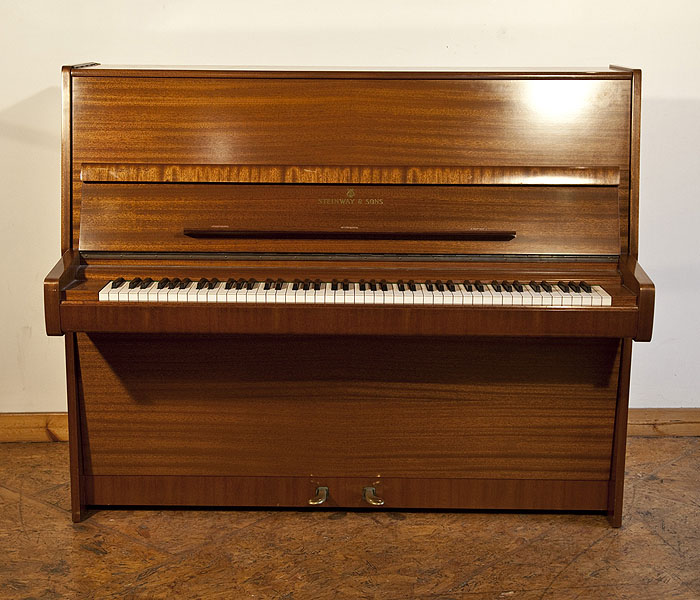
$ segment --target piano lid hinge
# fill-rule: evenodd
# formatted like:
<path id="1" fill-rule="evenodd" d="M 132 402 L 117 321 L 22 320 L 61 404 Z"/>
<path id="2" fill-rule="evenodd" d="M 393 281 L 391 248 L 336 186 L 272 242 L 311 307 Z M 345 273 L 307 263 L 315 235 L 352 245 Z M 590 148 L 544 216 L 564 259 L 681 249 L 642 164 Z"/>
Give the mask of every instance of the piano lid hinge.
<path id="1" fill-rule="evenodd" d="M 101 63 L 95 62 L 86 62 L 84 63 L 77 64 L 75 65 L 71 65 L 71 69 L 77 69 L 90 67 L 95 66 L 97 66 Z"/>

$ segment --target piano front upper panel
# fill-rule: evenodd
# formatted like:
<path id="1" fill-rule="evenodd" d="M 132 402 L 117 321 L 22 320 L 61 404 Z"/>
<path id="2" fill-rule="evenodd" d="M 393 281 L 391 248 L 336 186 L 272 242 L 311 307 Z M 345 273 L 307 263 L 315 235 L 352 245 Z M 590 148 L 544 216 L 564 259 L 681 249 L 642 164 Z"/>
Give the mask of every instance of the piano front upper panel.
<path id="1" fill-rule="evenodd" d="M 73 162 L 174 162 L 236 164 L 400 165 L 438 165 L 615 166 L 628 165 L 630 85 L 626 80 L 481 80 L 459 81 L 377 80 L 177 79 L 82 77 L 73 81 Z"/>
<path id="2" fill-rule="evenodd" d="M 73 79 L 73 237 L 76 247 L 79 239 L 81 193 L 80 170 L 83 163 L 234 164 L 349 166 L 356 165 L 415 166 L 439 166 L 612 167 L 629 170 L 630 80 L 621 79 L 406 80 L 358 79 L 281 79 L 157 78 L 88 76 Z M 626 222 L 621 233 L 626 240 Z"/>

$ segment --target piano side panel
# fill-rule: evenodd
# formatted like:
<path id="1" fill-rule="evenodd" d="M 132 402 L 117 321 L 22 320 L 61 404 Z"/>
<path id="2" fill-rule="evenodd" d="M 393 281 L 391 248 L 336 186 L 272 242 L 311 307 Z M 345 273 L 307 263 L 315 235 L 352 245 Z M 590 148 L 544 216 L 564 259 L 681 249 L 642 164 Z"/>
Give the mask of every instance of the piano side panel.
<path id="1" fill-rule="evenodd" d="M 605 481 L 609 479 L 619 366 L 619 340 L 587 339 L 428 339 L 304 337 L 216 337 L 77 334 L 81 366 L 82 441 L 84 476 L 347 477 Z"/>
<path id="2" fill-rule="evenodd" d="M 447 166 L 608 167 L 629 168 L 630 80 L 374 80 L 166 78 L 90 77 L 73 78 L 73 237 L 76 248 L 79 237 L 81 192 L 80 169 L 84 162 L 215 164 Z"/>

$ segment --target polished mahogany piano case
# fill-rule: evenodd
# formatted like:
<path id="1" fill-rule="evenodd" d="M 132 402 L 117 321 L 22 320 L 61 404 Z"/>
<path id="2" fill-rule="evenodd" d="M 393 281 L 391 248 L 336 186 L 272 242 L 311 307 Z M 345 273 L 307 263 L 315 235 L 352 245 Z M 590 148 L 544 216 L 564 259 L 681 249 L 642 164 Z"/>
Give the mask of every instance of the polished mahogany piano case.
<path id="1" fill-rule="evenodd" d="M 638 226 L 640 71 L 616 67 L 596 71 L 446 72 L 254 71 L 218 68 L 108 67 L 92 63 L 63 69 L 62 258 L 44 281 L 48 335 L 65 335 L 73 518 L 79 521 L 92 506 L 189 506 L 600 511 L 617 527 L 621 522 L 626 429 L 632 340 L 650 341 L 655 288 L 637 262 Z M 602 287 L 612 298 L 609 306 L 333 304 L 101 301 L 99 291 L 119 279 L 199 279 L 436 281 L 585 281 Z"/>

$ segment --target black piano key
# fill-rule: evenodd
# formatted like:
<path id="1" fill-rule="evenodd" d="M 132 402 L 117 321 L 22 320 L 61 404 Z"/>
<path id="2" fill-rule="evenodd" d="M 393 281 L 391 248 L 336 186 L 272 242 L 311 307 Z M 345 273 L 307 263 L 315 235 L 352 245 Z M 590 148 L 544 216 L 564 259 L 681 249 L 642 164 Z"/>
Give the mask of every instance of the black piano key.
<path id="1" fill-rule="evenodd" d="M 494 279 L 491 283 L 492 288 L 497 292 L 501 292 L 501 285 L 495 280 Z"/>
<path id="2" fill-rule="evenodd" d="M 375 280 L 373 278 L 369 283 L 369 287 L 371 291 L 376 292 L 377 290 L 377 284 Z"/>
<path id="3" fill-rule="evenodd" d="M 145 289 L 150 286 L 153 282 L 153 279 L 149 277 L 148 277 L 144 279 L 140 285 L 140 289 Z"/>
<path id="4" fill-rule="evenodd" d="M 558 281 L 557 285 L 562 292 L 564 293 L 568 293 L 571 291 L 570 290 L 567 284 L 562 281 Z"/>
<path id="5" fill-rule="evenodd" d="M 476 280 L 474 284 L 474 285 L 478 292 L 482 292 L 482 294 L 485 290 L 484 284 L 479 280 Z"/>
<path id="6" fill-rule="evenodd" d="M 415 292 L 417 291 L 417 287 L 414 281 L 415 280 L 409 280 L 408 285 L 410 291 Z"/>
<path id="7" fill-rule="evenodd" d="M 513 289 L 514 287 L 517 292 L 523 292 L 524 290 L 523 285 L 517 280 L 515 280 L 512 285 L 513 285 Z"/>
<path id="8" fill-rule="evenodd" d="M 178 278 L 173 278 L 175 279 L 170 280 L 170 282 L 168 285 L 168 289 L 175 289 L 181 282 L 182 281 Z"/>
<path id="9" fill-rule="evenodd" d="M 471 282 L 469 281 L 471 280 L 464 280 L 463 284 L 462 284 L 466 290 L 466 291 L 471 292 L 473 291 L 473 287 Z"/>
<path id="10" fill-rule="evenodd" d="M 350 283 L 348 279 L 344 279 L 342 283 L 343 290 L 345 291 L 349 291 L 350 289 Z"/>
<path id="11" fill-rule="evenodd" d="M 212 278 L 207 285 L 208 289 L 214 289 L 214 288 L 219 282 L 220 281 L 216 278 Z"/>
<path id="12" fill-rule="evenodd" d="M 406 287 L 403 281 L 404 280 L 398 280 L 397 285 L 398 290 L 401 292 L 405 292 Z"/>
<path id="13" fill-rule="evenodd" d="M 431 280 L 426 280 L 425 285 L 427 290 L 432 292 L 435 289 Z"/>
<path id="14" fill-rule="evenodd" d="M 235 284 L 235 279 L 231 278 L 229 278 L 225 284 L 225 289 L 230 290 Z"/>
<path id="15" fill-rule="evenodd" d="M 282 279 L 278 279 L 275 283 L 275 290 L 281 290 L 284 285 L 285 281 Z"/>
<path id="16" fill-rule="evenodd" d="M 313 289 L 317 291 L 319 291 L 321 288 L 322 283 L 319 278 L 313 281 Z"/>
<path id="17" fill-rule="evenodd" d="M 504 290 L 508 292 L 512 292 L 513 288 L 513 286 L 507 281 L 505 280 L 501 282 L 501 284 Z"/>
<path id="18" fill-rule="evenodd" d="M 592 288 L 587 282 L 583 281 L 582 280 L 579 284 L 582 289 L 587 293 L 592 293 Z"/>
<path id="19" fill-rule="evenodd" d="M 138 277 L 137 277 L 133 279 L 132 279 L 129 284 L 129 289 L 134 289 L 140 285 L 142 283 L 142 279 Z"/>
<path id="20" fill-rule="evenodd" d="M 162 289 L 166 287 L 169 283 L 170 282 L 169 278 L 165 277 L 158 282 L 157 287 L 158 289 Z"/>
<path id="21" fill-rule="evenodd" d="M 435 283 L 435 286 L 438 291 L 443 292 L 445 289 L 445 287 L 442 281 L 441 280 L 437 280 Z"/>
<path id="22" fill-rule="evenodd" d="M 541 284 L 542 288 L 548 293 L 551 293 L 552 291 L 552 285 L 547 282 L 548 281 L 542 281 Z"/>
<path id="23" fill-rule="evenodd" d="M 186 289 L 192 282 L 192 280 L 188 278 L 183 278 L 179 285 L 180 290 L 181 289 Z"/>
<path id="24" fill-rule="evenodd" d="M 295 279 L 292 286 L 292 289 L 296 291 L 297 289 L 298 291 L 303 284 L 303 283 L 301 280 L 297 279 Z"/>
<path id="25" fill-rule="evenodd" d="M 379 285 L 380 285 L 381 290 L 385 292 L 388 291 L 388 285 L 386 281 L 387 280 L 381 280 Z"/>
<path id="26" fill-rule="evenodd" d="M 331 283 L 331 290 L 333 291 L 337 291 L 338 289 L 339 283 L 337 279 L 333 279 Z"/>
<path id="27" fill-rule="evenodd" d="M 540 284 L 539 284 L 533 280 L 529 282 L 530 287 L 536 292 L 538 293 L 542 291 L 541 290 Z"/>
<path id="28" fill-rule="evenodd" d="M 243 278 L 239 278 L 236 283 L 235 288 L 235 289 L 239 290 L 244 289 L 244 287 L 246 284 L 246 280 Z"/>
<path id="29" fill-rule="evenodd" d="M 111 289 L 116 289 L 120 287 L 125 283 L 125 279 L 122 277 L 118 277 L 117 279 L 113 280 L 112 284 Z"/>
<path id="30" fill-rule="evenodd" d="M 311 286 L 312 284 L 310 279 L 305 279 L 303 283 L 303 290 L 307 291 L 311 289 Z"/>
<path id="31" fill-rule="evenodd" d="M 580 287 L 573 281 L 569 281 L 567 285 L 568 285 L 571 290 L 575 293 L 580 293 Z"/>
<path id="32" fill-rule="evenodd" d="M 247 282 L 245 287 L 249 290 L 252 290 L 254 286 L 257 282 L 254 278 L 250 278 Z"/>
<path id="33" fill-rule="evenodd" d="M 208 283 L 208 279 L 204 278 L 201 278 L 198 282 L 196 287 L 199 290 L 203 289 Z"/>
<path id="34" fill-rule="evenodd" d="M 264 290 L 268 290 L 273 286 L 274 282 L 275 281 L 269 278 L 265 280 L 263 287 Z"/>
<path id="35" fill-rule="evenodd" d="M 366 291 L 367 289 L 367 284 L 365 280 L 364 279 L 360 279 L 359 283 L 359 287 L 360 291 Z"/>
<path id="36" fill-rule="evenodd" d="M 446 283 L 446 285 L 447 289 L 451 292 L 455 292 L 456 291 L 456 287 L 453 281 L 452 280 L 448 280 Z"/>

